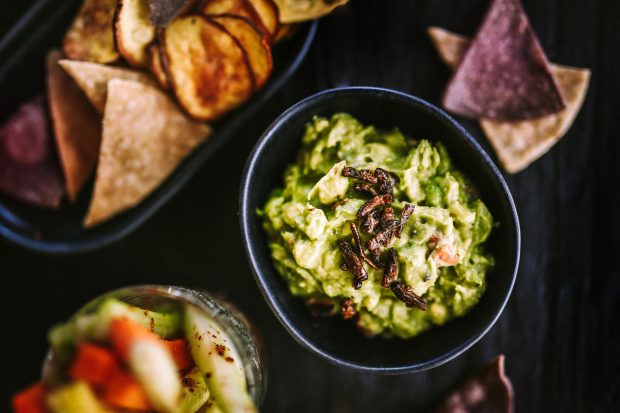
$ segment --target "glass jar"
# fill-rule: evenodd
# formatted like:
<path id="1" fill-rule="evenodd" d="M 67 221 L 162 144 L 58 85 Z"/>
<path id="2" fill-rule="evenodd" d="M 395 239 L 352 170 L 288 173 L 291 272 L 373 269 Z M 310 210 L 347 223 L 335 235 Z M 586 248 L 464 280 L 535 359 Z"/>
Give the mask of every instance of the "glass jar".
<path id="1" fill-rule="evenodd" d="M 217 324 L 230 338 L 240 358 L 240 362 L 244 370 L 247 387 L 250 395 L 256 405 L 260 406 L 265 391 L 266 383 L 262 341 L 255 329 L 241 312 L 228 302 L 216 298 L 204 291 L 175 286 L 144 285 L 121 288 L 104 294 L 91 301 L 75 313 L 74 317 L 85 315 L 95 312 L 102 302 L 111 297 L 148 310 L 155 310 L 165 307 L 180 310 L 183 305 L 191 305 Z M 51 349 L 47 354 L 43 369 L 43 378 L 55 376 L 55 357 Z"/>

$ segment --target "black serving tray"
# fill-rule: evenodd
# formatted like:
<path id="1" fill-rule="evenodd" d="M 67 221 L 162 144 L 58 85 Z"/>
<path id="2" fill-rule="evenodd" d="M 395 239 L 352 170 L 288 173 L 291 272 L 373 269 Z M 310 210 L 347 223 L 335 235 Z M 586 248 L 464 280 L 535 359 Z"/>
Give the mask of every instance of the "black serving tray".
<path id="1" fill-rule="evenodd" d="M 65 200 L 61 208 L 55 211 L 45 210 L 22 204 L 0 194 L 0 235 L 10 241 L 29 249 L 50 254 L 66 254 L 96 249 L 123 238 L 142 224 L 170 199 L 226 141 L 233 137 L 236 130 L 247 121 L 258 108 L 265 104 L 296 70 L 305 56 L 313 40 L 318 25 L 317 21 L 305 25 L 290 39 L 274 47 L 274 72 L 265 87 L 240 108 L 213 124 L 214 134 L 189 156 L 163 184 L 139 205 L 95 228 L 84 230 L 81 226 L 92 192 L 92 181 L 82 192 L 76 204 L 71 205 Z M 59 46 L 65 32 L 78 10 L 81 0 L 39 0 L 0 42 L 0 121 L 6 119 L 22 102 L 45 91 L 45 56 L 49 50 Z"/>

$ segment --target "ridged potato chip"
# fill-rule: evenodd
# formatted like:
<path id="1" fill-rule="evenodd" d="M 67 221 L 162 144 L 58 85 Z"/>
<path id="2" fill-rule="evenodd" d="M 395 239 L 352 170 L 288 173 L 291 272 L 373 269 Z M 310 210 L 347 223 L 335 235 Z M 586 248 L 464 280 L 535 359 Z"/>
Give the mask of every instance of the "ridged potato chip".
<path id="1" fill-rule="evenodd" d="M 118 60 L 119 56 L 116 50 L 113 28 L 113 22 L 117 0 L 85 0 L 78 14 L 64 37 L 63 48 L 65 54 L 69 59 L 102 63 L 110 63 Z"/>
<path id="2" fill-rule="evenodd" d="M 194 118 L 202 120 L 212 120 L 236 107 L 248 99 L 254 89 L 254 80 L 246 53 L 240 43 L 220 25 L 203 15 L 189 15 L 177 19 L 161 32 L 162 58 L 166 75 L 174 94 L 181 105 Z"/>

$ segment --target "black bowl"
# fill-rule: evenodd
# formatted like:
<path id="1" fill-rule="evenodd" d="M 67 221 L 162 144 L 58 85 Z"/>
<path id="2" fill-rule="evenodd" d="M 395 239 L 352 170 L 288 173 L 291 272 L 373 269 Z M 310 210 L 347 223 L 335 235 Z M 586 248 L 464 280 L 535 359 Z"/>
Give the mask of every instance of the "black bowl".
<path id="1" fill-rule="evenodd" d="M 487 154 L 465 129 L 443 111 L 418 98 L 391 90 L 368 87 L 351 87 L 321 92 L 298 103 L 281 115 L 265 132 L 253 150 L 246 165 L 240 189 L 240 216 L 242 237 L 257 282 L 266 300 L 281 323 L 302 346 L 335 364 L 363 371 L 390 374 L 420 371 L 438 366 L 454 358 L 472 346 L 491 328 L 505 307 L 515 281 L 520 253 L 520 231 L 517 213 L 510 193 L 502 176 Z M 480 301 L 467 315 L 430 330 L 410 340 L 374 338 L 365 338 L 351 325 L 336 317 L 329 319 L 318 319 L 312 316 L 300 298 L 292 296 L 285 282 L 276 271 L 272 263 L 266 237 L 256 211 L 263 206 L 273 188 L 282 185 L 282 175 L 287 164 L 295 161 L 305 127 L 314 115 L 329 116 L 339 112 L 346 112 L 358 118 L 362 123 L 384 128 L 398 127 L 409 136 L 440 141 L 446 146 L 454 162 L 477 186 L 484 201 L 499 224 L 493 231 L 487 245 L 496 258 L 496 265 L 487 278 L 487 289 Z"/>

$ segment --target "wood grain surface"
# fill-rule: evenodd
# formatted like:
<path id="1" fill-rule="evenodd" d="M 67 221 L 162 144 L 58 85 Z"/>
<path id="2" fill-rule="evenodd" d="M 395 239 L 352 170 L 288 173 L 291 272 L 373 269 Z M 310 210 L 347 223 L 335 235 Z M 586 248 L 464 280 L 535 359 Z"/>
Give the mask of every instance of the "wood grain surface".
<path id="1" fill-rule="evenodd" d="M 514 384 L 517 412 L 613 412 L 620 406 L 620 130 L 619 126 L 620 71 L 620 3 L 616 0 L 522 0 L 551 62 L 590 68 L 594 76 L 583 108 L 571 130 L 549 153 L 519 175 L 507 176 L 520 216 L 523 239 L 521 264 L 515 289 L 506 309 L 494 328 L 466 354 L 443 366 L 424 373 L 390 377 L 361 374 L 335 367 L 302 350 L 276 321 L 257 289 L 242 250 L 237 213 L 238 186 L 244 162 L 257 138 L 276 116 L 296 101 L 325 88 L 352 85 L 378 85 L 404 91 L 436 103 L 450 74 L 438 59 L 426 35 L 427 25 L 439 25 L 470 36 L 475 31 L 489 0 L 352 0 L 351 5 L 322 20 L 312 51 L 297 74 L 177 196 L 138 231 L 115 245 L 89 254 L 66 257 L 39 256 L 0 241 L 1 318 L 0 367 L 0 410 L 9 411 L 8 396 L 37 378 L 46 347 L 46 331 L 52 324 L 63 320 L 90 298 L 118 286 L 145 283 L 168 283 L 205 288 L 229 298 L 254 320 L 268 343 L 269 385 L 263 412 L 324 412 L 343 413 L 428 411 L 456 385 L 500 352 L 506 354 L 507 372 Z M 31 1 L 0 2 L 0 30 L 5 33 L 19 15 L 25 13 Z M 462 122 L 491 153 L 489 145 L 474 122 Z"/>

